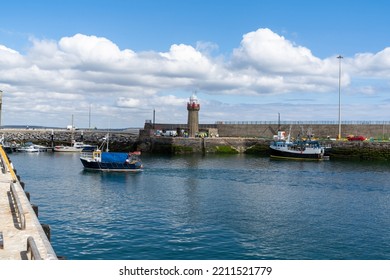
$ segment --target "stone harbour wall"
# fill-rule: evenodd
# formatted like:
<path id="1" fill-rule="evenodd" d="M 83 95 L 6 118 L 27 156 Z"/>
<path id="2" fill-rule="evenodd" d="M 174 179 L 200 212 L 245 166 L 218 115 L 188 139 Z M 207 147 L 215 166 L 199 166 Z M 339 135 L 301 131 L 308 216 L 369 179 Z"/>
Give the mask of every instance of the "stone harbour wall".
<path id="1" fill-rule="evenodd" d="M 272 138 L 276 133 L 278 129 L 278 124 L 218 124 L 217 128 L 219 136 L 224 137 L 257 137 Z M 390 125 L 386 123 L 382 124 L 372 124 L 368 125 L 356 124 L 342 124 L 341 131 L 342 137 L 346 137 L 349 135 L 362 135 L 368 138 L 383 139 L 389 139 L 390 135 Z M 288 133 L 291 126 L 291 135 L 294 137 L 300 133 L 302 136 L 302 130 L 306 133 L 309 129 L 317 138 L 336 138 L 338 135 L 338 125 L 332 124 L 304 124 L 300 125 L 294 124 L 295 125 L 284 124 L 279 128 Z"/>
<path id="2" fill-rule="evenodd" d="M 242 153 L 251 154 L 258 156 L 269 156 L 270 138 L 246 137 L 229 137 L 197 138 L 171 137 L 161 137 L 147 135 L 139 136 L 138 132 L 130 131 L 116 131 L 110 132 L 110 151 L 133 151 L 138 150 L 144 153 L 159 154 L 234 154 Z M 327 152 L 331 159 L 376 160 L 390 160 L 390 141 L 333 141 L 324 139 L 321 144 L 332 147 Z M 54 145 L 65 144 L 69 144 L 71 137 L 71 131 L 61 130 L 56 131 L 52 134 L 52 130 L 6 130 L 2 129 L 0 135 L 2 134 L 7 142 L 14 142 L 18 143 L 33 142 L 37 144 L 42 144 L 50 147 L 53 134 Z M 74 134 L 75 139 L 79 140 L 83 139 L 85 143 L 98 145 L 106 135 L 108 131 L 101 131 L 91 130 L 89 131 L 76 131 Z"/>

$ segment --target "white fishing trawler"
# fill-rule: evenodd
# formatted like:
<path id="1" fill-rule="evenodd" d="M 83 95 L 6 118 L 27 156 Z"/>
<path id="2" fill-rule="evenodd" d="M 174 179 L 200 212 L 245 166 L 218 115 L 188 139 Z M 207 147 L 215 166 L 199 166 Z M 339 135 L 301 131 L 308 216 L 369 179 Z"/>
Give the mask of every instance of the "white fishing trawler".
<path id="1" fill-rule="evenodd" d="M 324 160 L 325 148 L 316 140 L 312 140 L 310 136 L 305 140 L 298 136 L 296 140 L 292 141 L 290 133 L 288 134 L 287 139 L 285 135 L 285 131 L 278 131 L 278 134 L 274 136 L 274 140 L 270 143 L 270 154 L 271 158 L 297 159 L 300 160 Z"/>

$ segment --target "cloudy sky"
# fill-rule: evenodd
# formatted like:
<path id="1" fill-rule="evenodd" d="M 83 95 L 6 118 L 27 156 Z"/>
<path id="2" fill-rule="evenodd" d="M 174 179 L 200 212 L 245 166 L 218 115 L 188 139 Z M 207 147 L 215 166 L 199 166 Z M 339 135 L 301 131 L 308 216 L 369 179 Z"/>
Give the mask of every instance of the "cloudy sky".
<path id="1" fill-rule="evenodd" d="M 341 113 L 343 121 L 389 121 L 390 117 L 390 1 L 338 1 L 204 0 L 130 0 L 26 1 L 14 0 L 1 4 L 0 28 L 0 88 L 3 92 L 2 125 L 34 125 L 63 127 L 70 124 L 73 116 L 74 124 L 79 127 L 117 128 L 140 127 L 156 113 L 156 122 L 187 123 L 186 102 L 195 91 L 201 104 L 200 123 L 214 123 L 218 121 L 277 121 L 279 112 L 284 121 L 338 121 L 339 91 L 339 66 L 341 65 Z M 342 54 L 342 61 L 336 58 Z"/>

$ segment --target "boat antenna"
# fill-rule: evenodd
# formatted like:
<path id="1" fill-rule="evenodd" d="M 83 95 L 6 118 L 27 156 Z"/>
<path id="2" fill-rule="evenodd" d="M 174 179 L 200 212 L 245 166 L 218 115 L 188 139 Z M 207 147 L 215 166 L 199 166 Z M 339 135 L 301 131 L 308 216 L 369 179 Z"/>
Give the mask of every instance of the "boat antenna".
<path id="1" fill-rule="evenodd" d="M 72 113 L 71 124 L 71 144 L 72 146 L 75 142 L 75 135 L 73 134 L 75 133 L 74 129 L 75 131 L 74 126 L 74 116 Z"/>
<path id="2" fill-rule="evenodd" d="M 106 148 L 106 152 L 109 152 L 109 133 L 108 131 L 107 135 L 106 139 L 107 137 L 106 141 L 107 143 Z"/>
<path id="3" fill-rule="evenodd" d="M 106 152 L 109 152 L 109 137 L 111 125 L 111 122 L 109 118 L 109 122 L 106 138 Z"/>

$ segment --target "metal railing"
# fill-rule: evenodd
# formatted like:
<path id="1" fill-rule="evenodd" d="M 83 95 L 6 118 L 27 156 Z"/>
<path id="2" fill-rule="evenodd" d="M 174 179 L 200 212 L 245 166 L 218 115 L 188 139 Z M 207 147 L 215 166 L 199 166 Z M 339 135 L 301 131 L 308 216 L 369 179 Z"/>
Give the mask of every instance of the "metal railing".
<path id="1" fill-rule="evenodd" d="M 4 241 L 3 234 L 0 230 L 0 249 L 4 249 Z"/>
<path id="2" fill-rule="evenodd" d="M 338 121 L 279 121 L 281 122 L 275 121 L 217 121 L 216 124 L 224 124 L 233 125 L 231 124 L 242 125 L 275 125 L 279 124 L 286 125 L 291 125 L 289 124 L 296 125 L 338 125 Z M 390 125 L 390 121 L 342 121 L 341 124 L 344 125 Z"/>
<path id="3" fill-rule="evenodd" d="M 23 231 L 26 227 L 26 222 L 25 215 L 23 210 L 22 205 L 17 194 L 14 184 L 14 182 L 11 182 L 10 185 L 10 192 L 13 198 L 15 210 L 19 219 L 20 225 L 20 227 Z"/>
<path id="4" fill-rule="evenodd" d="M 30 260 L 42 260 L 41 256 L 34 240 L 32 236 L 29 236 L 27 240 L 27 258 Z"/>

